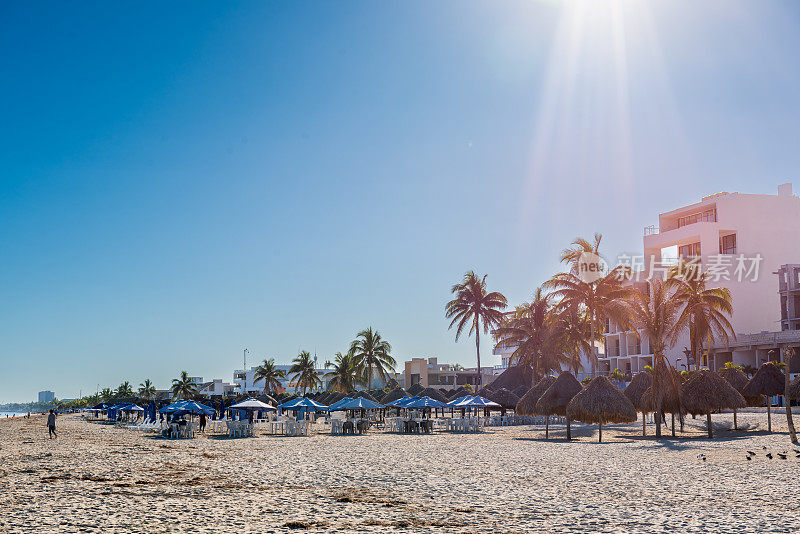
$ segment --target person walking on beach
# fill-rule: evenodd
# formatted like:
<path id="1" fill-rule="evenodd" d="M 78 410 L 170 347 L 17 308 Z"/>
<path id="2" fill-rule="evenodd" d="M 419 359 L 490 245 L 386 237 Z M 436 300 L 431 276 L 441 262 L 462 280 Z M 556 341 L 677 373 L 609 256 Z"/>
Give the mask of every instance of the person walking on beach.
<path id="1" fill-rule="evenodd" d="M 56 417 L 55 413 L 53 409 L 51 409 L 48 416 L 47 420 L 47 424 L 49 433 L 49 438 L 52 439 L 57 436 L 55 427 Z"/>
<path id="2" fill-rule="evenodd" d="M 204 430 L 206 425 L 206 417 L 205 413 L 201 413 L 200 415 L 199 424 L 199 428 L 201 433 L 205 431 Z"/>

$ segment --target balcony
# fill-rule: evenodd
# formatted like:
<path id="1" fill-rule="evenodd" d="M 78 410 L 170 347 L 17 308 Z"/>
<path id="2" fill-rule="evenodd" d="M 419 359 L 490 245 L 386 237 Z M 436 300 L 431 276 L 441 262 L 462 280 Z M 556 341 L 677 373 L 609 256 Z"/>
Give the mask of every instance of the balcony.
<path id="1" fill-rule="evenodd" d="M 654 225 L 649 225 L 651 226 L 646 226 L 644 229 L 644 236 L 654 235 L 659 233 L 659 227 L 658 227 Z"/>

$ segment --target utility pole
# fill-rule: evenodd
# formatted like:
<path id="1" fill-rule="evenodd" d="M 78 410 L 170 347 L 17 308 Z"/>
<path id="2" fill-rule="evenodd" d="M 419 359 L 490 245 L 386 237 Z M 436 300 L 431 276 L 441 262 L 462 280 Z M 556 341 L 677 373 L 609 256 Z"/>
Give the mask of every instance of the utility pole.
<path id="1" fill-rule="evenodd" d="M 243 389 L 242 393 L 245 393 L 246 389 L 247 371 L 246 357 L 249 350 L 246 348 L 244 348 L 243 353 L 243 369 L 244 373 L 243 377 L 244 381 Z"/>

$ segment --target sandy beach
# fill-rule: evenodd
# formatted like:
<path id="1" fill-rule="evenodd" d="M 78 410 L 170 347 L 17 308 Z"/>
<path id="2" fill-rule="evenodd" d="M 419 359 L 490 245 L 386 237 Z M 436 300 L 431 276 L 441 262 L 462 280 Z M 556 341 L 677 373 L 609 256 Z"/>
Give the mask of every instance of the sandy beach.
<path id="1" fill-rule="evenodd" d="M 596 428 L 577 425 L 575 442 L 563 442 L 563 427 L 555 427 L 553 441 L 544 442 L 542 427 L 496 427 L 478 435 L 439 434 L 412 436 L 374 432 L 364 436 L 261 437 L 231 440 L 215 436 L 181 441 L 160 440 L 152 435 L 86 422 L 71 414 L 59 417 L 59 439 L 49 441 L 42 417 L 0 421 L 0 532 L 283 532 L 295 527 L 312 531 L 407 532 L 697 532 L 791 532 L 800 524 L 800 496 L 796 491 L 800 465 L 784 433 L 766 434 L 766 414 L 753 411 L 739 415 L 740 426 L 749 426 L 748 432 L 729 432 L 731 415 L 714 416 L 718 439 L 704 439 L 704 420 L 687 418 L 686 429 L 693 439 L 655 441 L 641 438 L 639 424 L 610 427 L 603 434 L 608 443 L 596 444 Z M 774 429 L 785 432 L 785 414 L 773 414 Z M 788 460 L 767 459 L 766 452 L 790 451 Z M 747 449 L 758 452 L 752 461 L 745 459 Z"/>

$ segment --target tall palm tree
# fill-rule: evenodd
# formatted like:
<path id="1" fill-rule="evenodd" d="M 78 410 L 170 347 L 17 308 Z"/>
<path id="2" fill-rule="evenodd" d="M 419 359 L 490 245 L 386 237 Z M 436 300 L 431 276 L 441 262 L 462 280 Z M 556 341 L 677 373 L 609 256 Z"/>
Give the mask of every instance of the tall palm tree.
<path id="1" fill-rule="evenodd" d="M 561 364 L 567 361 L 563 351 L 556 350 L 553 325 L 550 312 L 549 295 L 543 293 L 542 288 L 537 288 L 530 303 L 525 303 L 518 307 L 513 314 L 496 328 L 495 334 L 499 339 L 498 348 L 516 347 L 510 359 L 517 364 L 526 366 L 533 370 L 536 381 L 549 372 L 560 370 Z"/>
<path id="2" fill-rule="evenodd" d="M 145 379 L 143 383 L 141 383 L 138 391 L 139 397 L 147 401 L 151 400 L 155 398 L 156 392 L 156 388 L 152 383 L 150 379 Z"/>
<path id="3" fill-rule="evenodd" d="M 656 413 L 656 436 L 661 437 L 661 415 L 668 404 L 666 399 L 671 398 L 678 404 L 679 416 L 683 422 L 682 410 L 680 406 L 680 384 L 675 371 L 667 361 L 664 355 L 666 348 L 674 344 L 679 333 L 678 319 L 681 307 L 681 303 L 665 283 L 656 278 L 648 282 L 647 291 L 635 291 L 635 298 L 629 302 L 632 323 L 648 338 L 653 355 L 653 403 Z"/>
<path id="4" fill-rule="evenodd" d="M 578 274 L 579 263 L 583 254 L 588 253 L 600 256 L 600 243 L 602 239 L 602 233 L 594 233 L 594 242 L 584 238 L 578 237 L 572 242 L 570 247 L 562 250 L 560 261 L 570 266 L 570 272 L 574 274 Z"/>
<path id="5" fill-rule="evenodd" d="M 197 395 L 198 391 L 196 383 L 189 377 L 188 373 L 184 369 L 181 373 L 179 378 L 173 379 L 171 389 L 173 397 L 186 400 L 190 399 Z"/>
<path id="6" fill-rule="evenodd" d="M 133 397 L 133 390 L 131 385 L 129 381 L 125 381 L 116 389 L 116 397 L 123 398 Z"/>
<path id="7" fill-rule="evenodd" d="M 568 307 L 553 314 L 553 335 L 558 349 L 568 356 L 570 369 L 575 375 L 584 369 L 579 355 L 592 353 L 592 339 L 587 312 Z"/>
<path id="8" fill-rule="evenodd" d="M 372 388 L 373 372 L 376 372 L 384 385 L 388 382 L 389 372 L 393 372 L 396 362 L 390 354 L 391 346 L 387 341 L 383 340 L 379 332 L 370 327 L 358 333 L 356 339 L 351 343 L 349 354 L 353 356 L 356 364 L 364 374 L 364 379 L 367 389 Z"/>
<path id="9" fill-rule="evenodd" d="M 104 402 L 109 400 L 113 398 L 115 394 L 114 390 L 113 389 L 107 387 L 102 390 L 101 389 L 100 396 Z"/>
<path id="10" fill-rule="evenodd" d="M 330 372 L 326 373 L 325 377 L 328 381 L 328 389 L 334 391 L 345 393 L 351 392 L 355 390 L 356 386 L 361 380 L 363 374 L 354 355 L 350 353 L 342 354 L 338 351 L 335 356 L 334 362 L 326 362 L 326 368 L 333 368 Z"/>
<path id="11" fill-rule="evenodd" d="M 620 266 L 594 282 L 588 282 L 571 272 L 557 274 L 543 284 L 545 288 L 554 290 L 552 296 L 561 299 L 556 306 L 558 312 L 570 308 L 576 310 L 582 310 L 586 313 L 589 329 L 590 350 L 587 355 L 590 361 L 592 369 L 592 377 L 596 376 L 598 357 L 595 348 L 597 342 L 601 340 L 605 319 L 610 318 L 622 323 L 627 321 L 627 309 L 625 302 L 632 294 L 632 288 L 622 285 L 626 274 Z"/>
<path id="12" fill-rule="evenodd" d="M 456 326 L 456 342 L 468 324 L 469 326 L 468 335 L 475 335 L 478 374 L 477 381 L 477 387 L 479 390 L 482 381 L 480 359 L 480 336 L 481 328 L 486 335 L 494 327 L 500 324 L 503 319 L 502 311 L 507 305 L 507 298 L 500 292 L 487 292 L 486 283 L 486 274 L 481 279 L 473 270 L 466 273 L 462 281 L 452 286 L 451 293 L 456 296 L 446 304 L 446 318 L 452 319 L 449 328 Z"/>
<path id="13" fill-rule="evenodd" d="M 708 339 L 709 351 L 714 338 L 721 338 L 727 343 L 731 336 L 736 337 L 729 319 L 733 311 L 730 290 L 722 287 L 710 288 L 707 285 L 709 278 L 708 271 L 703 272 L 699 264 L 690 262 L 682 262 L 671 269 L 666 283 L 675 293 L 675 297 L 684 307 L 678 319 L 678 329 L 689 329 L 690 349 L 696 369 L 700 368 L 700 354 L 704 339 Z"/>
<path id="14" fill-rule="evenodd" d="M 321 381 L 317 374 L 314 361 L 310 353 L 302 350 L 294 360 L 288 373 L 293 375 L 291 379 L 295 384 L 295 391 L 301 389 L 304 397 L 307 389 L 314 389 L 321 385 Z"/>
<path id="15" fill-rule="evenodd" d="M 263 379 L 265 383 L 264 390 L 266 394 L 277 390 L 281 384 L 280 379 L 285 378 L 286 374 L 284 370 L 278 369 L 275 364 L 274 358 L 268 359 L 270 360 L 264 359 L 262 364 L 256 367 L 254 374 L 254 380 L 257 381 Z"/>

